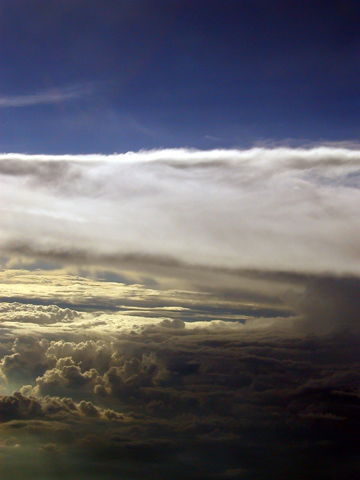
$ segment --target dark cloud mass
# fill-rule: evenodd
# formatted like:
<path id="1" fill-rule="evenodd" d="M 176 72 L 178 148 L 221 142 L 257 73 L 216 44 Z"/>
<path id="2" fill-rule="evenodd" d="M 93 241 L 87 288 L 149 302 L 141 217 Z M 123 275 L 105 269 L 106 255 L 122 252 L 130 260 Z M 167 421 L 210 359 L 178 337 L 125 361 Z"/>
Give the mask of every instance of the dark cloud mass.
<path id="1" fill-rule="evenodd" d="M 333 479 L 358 478 L 360 446 L 356 438 L 360 422 L 360 335 L 348 326 L 322 335 L 300 333 L 288 324 L 253 321 L 248 324 L 221 321 L 186 323 L 179 319 L 151 320 L 136 329 L 130 324 L 121 332 L 83 328 L 80 313 L 55 307 L 14 304 L 4 306 L 1 316 L 3 334 L 1 338 L 0 455 L 6 478 L 84 478 L 141 478 L 150 475 L 154 478 L 228 479 L 291 478 Z M 15 329 L 26 315 L 25 324 L 39 325 L 42 330 L 19 335 Z M 73 328 L 58 334 L 57 330 L 70 322 Z"/>
<path id="2" fill-rule="evenodd" d="M 200 152 L 195 150 L 159 150 L 108 156 L 33 156 L 10 154 L 0 156 L 0 263 L 0 475 L 7 479 L 42 480 L 169 479 L 282 479 L 344 480 L 360 478 L 360 385 L 359 174 L 359 150 L 329 146 L 305 149 L 283 148 Z"/>
<path id="3" fill-rule="evenodd" d="M 359 0 L 0 0 L 0 480 L 360 480 L 360 127 Z"/>

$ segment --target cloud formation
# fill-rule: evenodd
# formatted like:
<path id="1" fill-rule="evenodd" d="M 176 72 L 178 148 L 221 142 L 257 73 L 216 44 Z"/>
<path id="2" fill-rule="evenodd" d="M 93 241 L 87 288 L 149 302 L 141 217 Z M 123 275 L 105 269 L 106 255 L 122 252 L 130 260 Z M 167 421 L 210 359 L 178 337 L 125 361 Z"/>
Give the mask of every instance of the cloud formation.
<path id="1" fill-rule="evenodd" d="M 0 156 L 0 244 L 3 269 L 0 273 L 0 472 L 8 478 L 108 479 L 116 475 L 133 480 L 140 478 L 213 479 L 306 478 L 320 480 L 357 478 L 360 449 L 355 439 L 360 426 L 359 245 L 360 151 L 330 146 L 306 150 L 285 148 L 220 151 L 166 150 L 107 156 L 100 155 L 51 157 L 10 154 Z"/>
<path id="2" fill-rule="evenodd" d="M 140 330 L 107 334 L 91 332 L 87 339 L 79 339 L 76 325 L 61 338 L 56 339 L 58 324 L 51 324 L 42 338 L 37 335 L 20 336 L 12 341 L 1 335 L 0 346 L 4 353 L 0 365 L 5 386 L 0 399 L 0 457 L 8 478 L 18 475 L 29 479 L 48 467 L 49 477 L 77 479 L 89 471 L 89 478 L 110 478 L 116 473 L 130 479 L 142 478 L 149 470 L 157 478 L 242 478 L 253 480 L 264 477 L 275 479 L 286 470 L 288 478 L 356 478 L 359 444 L 353 440 L 360 425 L 359 366 L 360 340 L 358 334 L 345 330 L 328 335 L 301 335 L 276 327 L 249 328 L 240 324 L 217 322 L 203 323 L 191 328 L 180 321 L 168 321 L 143 326 Z M 37 458 L 36 469 L 30 458 Z"/>
<path id="3" fill-rule="evenodd" d="M 0 109 L 5 108 L 10 108 L 29 107 L 39 105 L 46 105 L 55 104 L 80 98 L 89 95 L 93 92 L 93 84 L 89 83 L 87 84 L 77 85 L 73 85 L 66 87 L 55 88 L 27 95 L 12 95 L 0 96 Z"/>
<path id="4" fill-rule="evenodd" d="M 72 262 L 113 264 L 122 262 L 164 264 L 174 267 L 184 265 L 238 269 L 254 269 L 309 273 L 360 274 L 359 252 L 357 240 L 360 230 L 359 210 L 360 204 L 360 154 L 358 150 L 329 147 L 320 147 L 307 150 L 284 148 L 269 149 L 196 151 L 183 149 L 138 152 L 108 156 L 97 155 L 81 156 L 31 156 L 16 154 L 5 154 L 0 157 L 0 173 L 2 214 L 0 224 L 0 246 L 2 251 Z"/>

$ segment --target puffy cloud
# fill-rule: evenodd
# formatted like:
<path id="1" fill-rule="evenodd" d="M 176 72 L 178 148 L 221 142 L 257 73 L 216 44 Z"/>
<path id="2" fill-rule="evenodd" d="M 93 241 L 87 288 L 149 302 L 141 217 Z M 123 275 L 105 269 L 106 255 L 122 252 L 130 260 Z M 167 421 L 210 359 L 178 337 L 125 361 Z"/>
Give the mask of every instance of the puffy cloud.
<path id="1" fill-rule="evenodd" d="M 49 421 L 49 428 L 55 427 L 57 430 L 57 422 L 52 427 L 51 422 L 61 420 L 65 422 L 81 421 L 81 417 L 98 417 L 105 421 L 112 420 L 123 420 L 124 416 L 109 409 L 103 409 L 95 407 L 90 401 L 83 400 L 76 404 L 71 398 L 63 398 L 47 396 L 43 397 L 26 396 L 19 392 L 15 392 L 11 395 L 0 395 L 0 414 L 1 422 L 11 422 L 19 420 L 25 422 L 22 425 L 26 426 L 26 421 L 36 420 Z M 36 426 L 36 423 L 29 423 L 27 424 Z M 41 423 L 39 429 L 41 432 Z"/>
<path id="2" fill-rule="evenodd" d="M 36 305 L 26 304 L 26 305 L 16 302 L 9 303 L 3 302 L 0 305 L 0 317 L 2 321 L 10 322 L 42 324 L 50 324 L 60 322 L 71 322 L 80 315 L 74 310 L 60 308 L 55 305 Z"/>
<path id="3" fill-rule="evenodd" d="M 60 459 L 64 478 L 80 478 L 70 467 L 76 464 L 83 474 L 89 467 L 89 475 L 110 478 L 110 470 L 134 479 L 144 475 L 149 468 L 159 478 L 183 478 L 188 470 L 188 478 L 240 478 L 255 479 L 265 475 L 275 479 L 285 469 L 291 479 L 300 473 L 311 478 L 321 478 L 320 472 L 329 475 L 335 468 L 338 479 L 355 475 L 359 452 L 358 445 L 350 442 L 360 425 L 359 334 L 348 330 L 339 330 L 327 335 L 306 335 L 264 324 L 254 327 L 232 322 L 199 322 L 192 325 L 168 320 L 133 331 L 97 335 L 80 341 L 76 332 L 67 339 L 43 339 L 33 336 L 19 337 L 9 348 L 3 338 L 3 348 L 10 349 L 2 360 L 3 371 L 11 379 L 18 370 L 21 393 L 0 396 L 0 437 L 9 439 L 0 450 L 3 464 L 10 466 L 8 458 L 17 459 L 9 475 L 14 473 L 21 458 L 38 455 L 40 466 L 45 458 Z M 59 324 L 49 324 L 55 333 Z"/>
<path id="4" fill-rule="evenodd" d="M 2 250 L 71 262 L 110 264 L 126 262 L 130 264 L 147 263 L 179 268 L 184 264 L 208 267 L 244 268 L 321 273 L 325 272 L 359 274 L 357 237 L 360 229 L 358 212 L 360 200 L 359 179 L 360 151 L 327 146 L 305 150 L 285 148 L 268 149 L 195 151 L 180 149 L 131 153 L 109 156 L 96 155 L 82 156 L 29 156 L 17 154 L 1 155 L 0 162 L 1 202 L 0 241 Z"/>
<path id="5" fill-rule="evenodd" d="M 0 368 L 2 373 L 6 378 L 8 383 L 14 388 L 21 386 L 27 378 L 39 375 L 47 369 L 48 365 L 46 357 L 46 353 L 49 343 L 47 340 L 39 340 L 30 336 L 22 336 L 14 340 L 11 350 L 8 354 L 4 355 L 0 362 Z"/>

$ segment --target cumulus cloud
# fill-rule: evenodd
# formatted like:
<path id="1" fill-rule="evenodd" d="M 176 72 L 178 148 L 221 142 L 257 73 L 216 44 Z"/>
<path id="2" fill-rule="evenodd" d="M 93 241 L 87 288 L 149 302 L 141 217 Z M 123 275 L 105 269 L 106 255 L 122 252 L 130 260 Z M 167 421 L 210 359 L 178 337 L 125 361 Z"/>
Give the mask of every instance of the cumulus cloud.
<path id="1" fill-rule="evenodd" d="M 359 214 L 360 194 L 360 154 L 358 150 L 330 147 L 319 147 L 307 150 L 291 148 L 197 151 L 183 149 L 151 151 L 115 155 L 59 156 L 4 154 L 0 159 L 1 204 L 0 241 L 2 252 L 13 252 L 71 262 L 114 264 L 129 263 L 158 263 L 176 269 L 185 264 L 209 267 L 345 274 L 359 274 L 359 252 L 357 240 L 360 230 Z"/>
<path id="2" fill-rule="evenodd" d="M 75 333 L 66 340 L 49 340 L 28 336 L 15 341 L 7 355 L 18 354 L 18 366 L 32 363 L 32 369 L 23 370 L 23 385 L 18 392 L 0 395 L 0 457 L 11 475 L 23 460 L 38 456 L 38 473 L 47 457 L 63 465 L 59 478 L 80 478 L 88 468 L 90 478 L 110 478 L 116 472 L 132 479 L 142 477 L 149 470 L 158 478 L 236 478 L 256 479 L 260 477 L 277 478 L 286 469 L 287 478 L 330 478 L 335 470 L 337 478 L 353 478 L 357 471 L 358 443 L 353 441 L 360 423 L 359 335 L 345 330 L 327 335 L 302 335 L 268 327 L 250 329 L 243 325 L 224 322 L 213 325 L 205 322 L 194 327 L 170 321 L 146 327 L 139 331 L 79 341 Z M 1 365 L 5 376 L 13 375 L 4 358 Z M 35 473 L 31 469 L 23 478 L 30 478 Z M 9 458 L 16 459 L 9 470 Z M 75 464 L 80 472 L 71 470 Z"/>
<path id="3" fill-rule="evenodd" d="M 79 314 L 75 310 L 63 309 L 55 305 L 38 305 L 24 304 L 16 302 L 8 303 L 2 302 L 0 305 L 0 320 L 8 322 L 44 324 L 48 324 L 60 322 L 72 322 Z"/>

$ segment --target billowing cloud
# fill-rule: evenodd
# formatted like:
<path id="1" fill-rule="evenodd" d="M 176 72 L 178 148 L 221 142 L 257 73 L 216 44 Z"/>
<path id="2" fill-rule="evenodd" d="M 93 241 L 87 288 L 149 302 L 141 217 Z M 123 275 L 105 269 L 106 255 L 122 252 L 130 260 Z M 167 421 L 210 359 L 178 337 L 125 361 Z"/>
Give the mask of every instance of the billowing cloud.
<path id="1" fill-rule="evenodd" d="M 360 425 L 359 249 L 360 151 L 330 146 L 306 150 L 285 148 L 201 152 L 190 150 L 167 150 L 112 155 L 46 157 L 9 154 L 0 156 L 0 244 L 3 269 L 0 273 L 0 472 L 7 478 L 111 479 L 115 475 L 134 480 L 138 478 L 240 479 L 279 478 L 340 479 L 357 478 L 360 442 L 354 442 Z"/>
<path id="2" fill-rule="evenodd" d="M 130 479 L 140 478 L 149 470 L 158 478 L 237 478 L 255 479 L 261 477 L 276 478 L 286 469 L 288 478 L 298 478 L 300 473 L 308 478 L 330 478 L 335 470 L 337 479 L 356 476 L 359 445 L 353 439 L 360 424 L 359 367 L 360 336 L 346 330 L 328 335 L 302 335 L 274 327 L 249 328 L 239 323 L 219 322 L 203 322 L 192 327 L 179 321 L 164 321 L 145 326 L 140 330 L 101 335 L 91 331 L 89 337 L 79 341 L 75 328 L 63 339 L 51 340 L 50 330 L 46 331 L 46 338 L 30 335 L 17 338 L 9 347 L 3 338 L 0 342 L 8 350 L 1 361 L 1 368 L 10 388 L 17 382 L 18 392 L 5 391 L 0 397 L 0 457 L 8 476 L 22 473 L 22 478 L 31 478 L 43 468 L 60 478 L 79 479 L 88 470 L 90 478 L 109 478 L 116 472 Z M 37 469 L 33 469 L 30 458 L 37 458 Z M 56 336 L 57 324 L 52 324 L 53 335 Z M 60 473 L 55 471 L 57 465 L 61 465 Z"/>
<path id="3" fill-rule="evenodd" d="M 307 150 L 284 148 L 269 149 L 196 151 L 183 149 L 150 151 L 115 155 L 61 156 L 6 154 L 0 157 L 1 208 L 0 245 L 3 253 L 13 253 L 71 262 L 108 264 L 156 264 L 176 270 L 185 265 L 237 269 L 254 269 L 309 273 L 360 274 L 358 239 L 360 231 L 359 209 L 360 205 L 360 154 L 358 150 L 330 147 L 319 147 Z"/>

